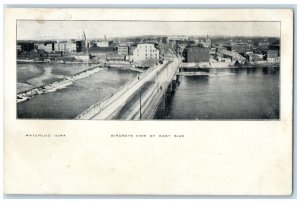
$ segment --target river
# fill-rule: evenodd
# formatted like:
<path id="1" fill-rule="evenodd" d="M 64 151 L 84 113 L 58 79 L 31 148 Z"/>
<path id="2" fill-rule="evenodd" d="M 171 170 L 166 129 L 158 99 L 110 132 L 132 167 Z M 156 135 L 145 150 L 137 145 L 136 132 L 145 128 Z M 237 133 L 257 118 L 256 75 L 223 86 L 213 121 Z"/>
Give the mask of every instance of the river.
<path id="1" fill-rule="evenodd" d="M 180 76 L 180 85 L 178 85 L 175 92 L 167 103 L 166 108 L 157 112 L 155 119 L 170 119 L 193 120 L 197 119 L 201 120 L 206 119 L 278 119 L 280 115 L 279 112 L 279 86 L 280 72 L 278 68 L 246 68 L 244 69 L 213 69 L 207 70 L 207 76 Z M 72 119 L 92 105 L 107 96 L 112 94 L 123 85 L 138 75 L 139 73 L 128 70 L 123 70 L 115 68 L 104 69 L 88 77 L 76 81 L 71 85 L 65 88 L 46 94 L 36 96 L 30 100 L 22 103 L 17 104 L 17 114 L 18 118 L 44 119 Z M 18 82 L 18 91 L 24 88 L 43 84 L 63 77 L 67 75 L 71 75 L 89 68 L 83 64 L 18 64 L 17 78 Z M 122 119 L 121 115 L 118 119 Z"/>
<path id="2" fill-rule="evenodd" d="M 207 76 L 180 76 L 180 85 L 178 85 L 174 94 L 168 103 L 166 109 L 158 112 L 155 118 L 158 119 L 240 119 L 279 119 L 279 100 L 280 96 L 279 87 L 279 77 L 280 73 L 279 68 L 269 68 L 224 69 L 210 69 Z"/>
<path id="3" fill-rule="evenodd" d="M 76 81 L 71 85 L 63 89 L 58 89 L 57 91 L 36 96 L 30 100 L 17 104 L 17 112 L 18 118 L 47 119 L 72 119 L 85 110 L 90 106 L 95 103 L 118 90 L 123 85 L 138 75 L 138 73 L 133 71 L 114 68 L 109 69 L 103 68 L 102 70 L 88 77 Z M 18 71 L 17 76 L 18 86 L 18 87 L 28 85 L 33 86 L 42 84 L 69 75 L 77 73 L 90 67 L 83 64 L 70 64 L 66 65 L 62 64 L 17 64 Z M 17 90 L 20 91 L 21 88 Z"/>

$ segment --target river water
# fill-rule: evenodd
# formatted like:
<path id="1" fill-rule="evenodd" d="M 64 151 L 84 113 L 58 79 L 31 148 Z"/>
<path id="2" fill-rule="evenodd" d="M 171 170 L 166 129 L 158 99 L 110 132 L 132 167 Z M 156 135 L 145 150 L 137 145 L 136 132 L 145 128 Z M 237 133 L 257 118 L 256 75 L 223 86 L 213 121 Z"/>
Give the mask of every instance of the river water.
<path id="1" fill-rule="evenodd" d="M 207 72 L 208 76 L 180 76 L 180 83 L 177 87 L 175 92 L 171 99 L 167 104 L 167 108 L 161 112 L 155 117 L 158 119 L 279 119 L 279 75 L 279 68 L 269 68 L 230 69 L 212 69 Z"/>
<path id="2" fill-rule="evenodd" d="M 175 92 L 167 103 L 165 109 L 161 109 L 154 118 L 157 119 L 189 119 L 193 120 L 198 119 L 279 119 L 279 69 L 273 68 L 250 68 L 248 69 L 215 69 L 207 70 L 207 76 L 180 76 L 180 85 L 178 85 Z M 104 69 L 88 77 L 76 81 L 71 85 L 63 89 L 59 89 L 55 92 L 36 96 L 30 100 L 22 103 L 17 104 L 17 114 L 18 118 L 47 119 L 72 119 L 92 105 L 107 96 L 113 93 L 127 82 L 131 80 L 139 74 L 129 70 L 123 70 L 117 69 Z M 18 64 L 17 78 L 18 82 L 18 90 L 42 84 L 82 71 L 89 67 L 83 64 L 64 65 L 60 64 Z"/>
<path id="3" fill-rule="evenodd" d="M 25 118 L 56 119 L 72 119 L 95 103 L 118 90 L 123 85 L 138 75 L 138 73 L 128 70 L 123 70 L 115 68 L 104 69 L 88 77 L 76 81 L 71 85 L 63 89 L 58 89 L 57 91 L 33 97 L 31 100 L 17 104 L 17 112 L 18 118 Z M 79 72 L 88 68 L 87 65 L 81 64 L 71 64 L 66 65 L 58 64 L 18 64 L 18 82 L 23 86 L 23 84 L 34 86 L 31 82 L 33 81 L 37 84 L 42 84 L 56 79 L 66 75 L 70 75 Z M 27 67 L 29 71 L 23 71 Z M 52 71 L 48 71 L 50 67 Z"/>

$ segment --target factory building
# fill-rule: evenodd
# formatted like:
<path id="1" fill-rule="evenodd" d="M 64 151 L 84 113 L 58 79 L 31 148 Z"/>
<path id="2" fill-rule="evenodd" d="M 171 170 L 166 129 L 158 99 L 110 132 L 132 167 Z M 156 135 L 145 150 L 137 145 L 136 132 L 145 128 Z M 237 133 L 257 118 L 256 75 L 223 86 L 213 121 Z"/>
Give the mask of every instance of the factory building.
<path id="1" fill-rule="evenodd" d="M 208 47 L 204 47 L 200 45 L 198 46 L 192 46 L 186 47 L 183 51 L 183 58 L 184 56 L 183 62 L 188 63 L 194 63 L 209 62 L 209 49 Z"/>

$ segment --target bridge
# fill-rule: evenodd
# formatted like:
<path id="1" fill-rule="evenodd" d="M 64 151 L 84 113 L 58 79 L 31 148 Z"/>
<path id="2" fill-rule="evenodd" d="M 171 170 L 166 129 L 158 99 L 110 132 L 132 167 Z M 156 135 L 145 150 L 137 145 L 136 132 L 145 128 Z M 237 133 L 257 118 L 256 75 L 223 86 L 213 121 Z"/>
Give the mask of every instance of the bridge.
<path id="1" fill-rule="evenodd" d="M 75 118 L 84 120 L 95 119 L 95 120 L 116 119 L 130 120 L 139 119 L 152 119 L 156 111 L 164 98 L 166 93 L 172 86 L 172 82 L 176 77 L 176 73 L 181 62 L 181 60 L 174 56 L 173 60 L 164 61 L 163 64 L 158 64 L 148 69 L 132 80 L 120 88 L 113 94 L 103 99 L 90 107 Z"/>

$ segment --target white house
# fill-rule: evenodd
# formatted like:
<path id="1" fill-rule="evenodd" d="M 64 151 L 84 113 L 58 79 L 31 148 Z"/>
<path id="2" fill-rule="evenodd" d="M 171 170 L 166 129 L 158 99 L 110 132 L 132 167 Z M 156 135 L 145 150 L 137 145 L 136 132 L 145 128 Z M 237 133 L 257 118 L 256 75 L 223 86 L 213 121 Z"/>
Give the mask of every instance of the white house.
<path id="1" fill-rule="evenodd" d="M 66 52 L 76 52 L 76 43 L 71 41 L 67 41 L 66 44 Z"/>
<path id="2" fill-rule="evenodd" d="M 158 49 L 153 45 L 155 44 L 145 43 L 143 44 L 138 44 L 136 48 L 133 50 L 133 54 L 132 58 L 134 62 L 141 61 L 150 60 L 148 59 L 153 59 L 158 61 L 159 59 L 159 49 Z"/>

